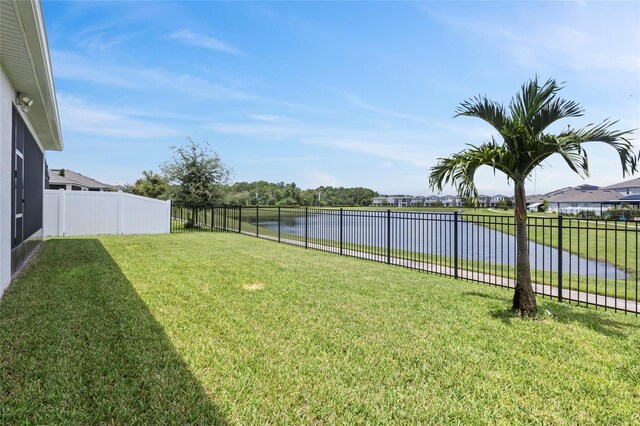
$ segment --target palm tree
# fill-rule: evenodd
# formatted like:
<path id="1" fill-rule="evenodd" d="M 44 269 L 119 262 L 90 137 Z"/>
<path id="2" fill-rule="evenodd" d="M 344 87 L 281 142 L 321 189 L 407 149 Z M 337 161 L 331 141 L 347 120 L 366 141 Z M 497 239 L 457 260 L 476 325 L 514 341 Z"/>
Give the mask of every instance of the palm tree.
<path id="1" fill-rule="evenodd" d="M 546 129 L 553 123 L 564 118 L 583 116 L 584 111 L 578 103 L 560 98 L 557 93 L 564 87 L 552 78 L 540 86 L 537 76 L 522 86 L 520 92 L 515 95 L 507 107 L 484 96 L 477 96 L 461 103 L 457 109 L 455 116 L 467 116 L 480 118 L 492 126 L 502 138 L 502 144 L 493 138 L 478 146 L 474 145 L 448 158 L 441 158 L 431 170 L 429 182 L 432 188 L 441 191 L 444 185 L 451 183 L 462 196 L 476 201 L 478 194 L 474 181 L 474 176 L 478 168 L 485 165 L 502 172 L 514 183 L 517 260 L 517 280 L 512 309 L 522 316 L 535 316 L 537 312 L 536 298 L 531 283 L 525 187 L 525 182 L 535 168 L 540 167 L 542 162 L 554 154 L 560 155 L 574 172 L 584 177 L 589 176 L 588 159 L 584 144 L 588 142 L 600 142 L 608 144 L 617 151 L 621 162 L 623 175 L 632 174 L 637 171 L 637 158 L 633 150 L 633 144 L 627 137 L 632 131 L 610 130 L 618 121 L 605 120 L 599 124 L 591 124 L 579 129 L 568 127 L 557 134 L 545 133 Z"/>

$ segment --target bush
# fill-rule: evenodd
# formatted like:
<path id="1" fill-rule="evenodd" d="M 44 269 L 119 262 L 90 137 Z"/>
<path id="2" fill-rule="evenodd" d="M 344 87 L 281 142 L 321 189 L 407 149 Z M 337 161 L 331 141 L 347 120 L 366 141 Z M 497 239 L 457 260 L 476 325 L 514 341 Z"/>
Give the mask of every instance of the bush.
<path id="1" fill-rule="evenodd" d="M 546 212 L 549 208 L 549 203 L 547 200 L 543 200 L 541 204 L 538 207 L 538 212 Z"/>
<path id="2" fill-rule="evenodd" d="M 608 210 L 604 213 L 604 218 L 611 220 L 632 220 L 636 218 L 640 217 L 640 209 L 636 209 L 628 208 L 623 206 L 619 208 L 612 208 Z"/>
<path id="3" fill-rule="evenodd" d="M 577 213 L 579 214 L 575 215 L 579 218 L 590 219 L 596 218 L 596 214 L 595 211 L 591 210 L 584 210 Z"/>
<path id="4" fill-rule="evenodd" d="M 508 210 L 509 206 L 509 204 L 505 199 L 501 200 L 497 203 L 497 207 L 503 210 Z"/>

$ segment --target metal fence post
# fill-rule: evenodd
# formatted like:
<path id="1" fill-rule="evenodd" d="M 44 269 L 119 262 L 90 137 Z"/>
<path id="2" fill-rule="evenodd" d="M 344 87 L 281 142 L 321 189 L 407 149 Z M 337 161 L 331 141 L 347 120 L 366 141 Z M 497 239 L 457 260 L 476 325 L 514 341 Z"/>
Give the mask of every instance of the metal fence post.
<path id="1" fill-rule="evenodd" d="M 563 217 L 560 213 L 558 216 L 558 227 L 557 231 L 558 239 L 558 268 L 557 266 L 558 274 L 558 282 L 557 286 L 558 290 L 558 301 L 562 302 L 563 298 L 562 294 L 563 286 L 563 240 L 562 242 L 563 236 Z"/>
<path id="2" fill-rule="evenodd" d="M 343 212 L 344 214 L 343 208 L 340 208 L 339 225 L 339 252 L 341 256 L 343 253 Z"/>
<path id="3" fill-rule="evenodd" d="M 278 206 L 278 242 L 281 242 L 281 206 Z"/>
<path id="4" fill-rule="evenodd" d="M 260 206 L 256 205 L 256 237 L 259 237 L 259 207 Z"/>
<path id="5" fill-rule="evenodd" d="M 387 211 L 387 263 L 390 264 L 391 262 L 391 211 L 389 208 Z"/>
<path id="6" fill-rule="evenodd" d="M 227 207 L 228 206 L 224 205 L 223 210 L 224 217 L 223 218 L 223 227 L 226 232 L 228 230 L 227 215 Z"/>
<path id="7" fill-rule="evenodd" d="M 308 207 L 305 207 L 305 248 L 308 248 Z"/>
<path id="8" fill-rule="evenodd" d="M 242 232 L 241 228 L 242 220 L 242 205 L 239 205 L 238 210 L 238 233 L 240 233 Z"/>
<path id="9" fill-rule="evenodd" d="M 453 247 L 454 253 L 454 279 L 458 279 L 459 276 L 458 271 L 458 264 L 459 260 L 458 251 L 459 250 L 458 243 L 458 231 L 459 217 L 459 213 L 457 210 L 454 214 L 454 231 L 453 235 L 454 241 Z"/>
<path id="10" fill-rule="evenodd" d="M 216 229 L 215 217 L 216 215 L 216 206 L 211 206 L 211 223 L 212 229 Z"/>

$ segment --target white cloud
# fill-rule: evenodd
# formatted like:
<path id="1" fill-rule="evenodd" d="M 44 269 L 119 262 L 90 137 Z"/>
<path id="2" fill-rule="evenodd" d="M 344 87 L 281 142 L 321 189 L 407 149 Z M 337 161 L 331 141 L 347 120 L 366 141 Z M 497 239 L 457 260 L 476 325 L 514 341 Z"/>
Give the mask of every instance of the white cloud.
<path id="1" fill-rule="evenodd" d="M 337 187 L 341 186 L 340 180 L 330 173 L 325 171 L 312 170 L 304 172 L 304 178 L 306 179 L 302 186 L 308 188 L 317 188 L 321 186 L 330 186 Z"/>
<path id="2" fill-rule="evenodd" d="M 89 103 L 80 98 L 59 93 L 57 97 L 60 110 L 61 120 L 64 131 L 75 132 L 92 137 L 104 137 L 134 139 L 147 139 L 178 135 L 182 133 L 175 129 L 159 123 L 139 119 L 134 117 L 135 113 L 131 111 L 127 114 L 122 113 L 119 109 L 111 107 Z"/>
<path id="3" fill-rule="evenodd" d="M 372 105 L 364 101 L 358 97 L 352 94 L 346 92 L 340 91 L 339 93 L 343 96 L 352 104 L 357 107 L 373 112 L 395 118 L 423 123 L 428 122 L 424 118 L 412 115 L 400 113 L 395 111 L 379 108 Z"/>
<path id="4" fill-rule="evenodd" d="M 425 169 L 435 164 L 437 158 L 449 155 L 456 145 L 461 149 L 466 141 L 479 142 L 491 134 L 490 126 L 480 127 L 462 125 L 458 127 L 448 124 L 432 125 L 429 129 L 401 128 L 386 128 L 380 129 L 344 127 L 316 124 L 308 124 L 298 120 L 286 117 L 269 115 L 250 115 L 251 121 L 241 122 L 215 122 L 204 127 L 220 134 L 246 136 L 256 139 L 296 142 L 376 157 L 393 162 L 399 162 L 411 167 Z"/>
<path id="5" fill-rule="evenodd" d="M 98 62 L 71 52 L 53 50 L 52 54 L 56 78 L 102 84 L 126 89 L 141 90 L 155 90 L 159 93 L 172 92 L 195 97 L 211 99 L 233 99 L 237 100 L 258 99 L 258 97 L 229 88 L 224 85 L 185 73 L 178 73 L 159 68 L 152 68 L 136 67 Z"/>
<path id="6" fill-rule="evenodd" d="M 284 123 L 297 121 L 292 118 L 279 115 L 269 114 L 249 114 L 248 117 L 253 120 L 270 123 Z"/>
<path id="7" fill-rule="evenodd" d="M 307 161 L 319 161 L 326 160 L 328 157 L 314 156 L 298 156 L 296 157 L 279 157 L 269 158 L 251 159 L 247 159 L 243 161 L 246 163 L 258 164 L 281 163 L 291 163 Z"/>
<path id="8" fill-rule="evenodd" d="M 324 113 L 328 111 L 301 104 L 269 98 L 235 89 L 221 83 L 213 81 L 186 73 L 179 73 L 161 68 L 136 67 L 103 62 L 66 51 L 52 50 L 52 55 L 55 75 L 57 79 L 94 83 L 125 89 L 150 93 L 154 95 L 177 94 L 183 97 L 213 100 L 238 101 L 264 103 L 297 110 L 304 110 Z M 269 118 L 266 114 L 263 118 Z"/>
<path id="9" fill-rule="evenodd" d="M 291 124 L 292 125 L 277 124 L 266 122 L 262 123 L 226 123 L 220 122 L 207 125 L 206 128 L 218 133 L 223 134 L 247 136 L 273 140 L 280 140 L 295 136 L 299 136 L 308 133 L 311 129 L 306 127 L 302 127 Z"/>
<path id="10" fill-rule="evenodd" d="M 244 55 L 244 52 L 228 43 L 214 37 L 192 32 L 188 30 L 181 30 L 173 33 L 169 35 L 170 38 L 183 44 L 202 48 L 226 53 L 234 55 Z"/>
<path id="11" fill-rule="evenodd" d="M 430 155 L 417 145 L 410 145 L 398 143 L 379 142 L 370 140 L 342 139 L 334 137 L 335 138 L 312 138 L 304 139 L 304 142 L 311 144 L 320 145 L 340 150 L 349 151 L 401 162 L 417 168 L 427 168 L 435 163 L 435 158 Z"/>
<path id="12" fill-rule="evenodd" d="M 524 18 L 515 17 L 511 22 L 506 22 L 497 14 L 494 21 L 486 15 L 470 18 L 457 15 L 441 13 L 430 7 L 422 7 L 423 11 L 436 20 L 459 32 L 468 34 L 478 43 L 494 43 L 501 52 L 507 52 L 518 64 L 540 70 L 546 66 L 555 71 L 558 66 L 571 68 L 578 71 L 592 70 L 613 71 L 635 76 L 640 72 L 640 30 L 637 24 L 638 16 L 637 7 L 633 13 L 624 13 L 620 7 L 625 7 L 624 2 L 599 4 L 594 2 L 573 8 L 568 4 L 556 3 L 556 8 L 563 8 L 563 13 L 558 13 L 557 9 L 547 12 L 542 8 L 535 14 L 529 14 Z"/>

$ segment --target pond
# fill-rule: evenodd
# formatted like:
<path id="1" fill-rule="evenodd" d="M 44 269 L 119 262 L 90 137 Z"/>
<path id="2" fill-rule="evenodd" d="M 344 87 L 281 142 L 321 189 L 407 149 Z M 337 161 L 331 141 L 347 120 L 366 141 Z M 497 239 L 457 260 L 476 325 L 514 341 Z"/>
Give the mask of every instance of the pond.
<path id="1" fill-rule="evenodd" d="M 455 224 L 453 214 L 445 213 L 430 214 L 420 213 L 412 214 L 391 212 L 389 220 L 385 211 L 355 211 L 345 210 L 341 220 L 339 210 L 311 211 L 307 219 L 303 216 L 282 218 L 280 228 L 282 237 L 304 237 L 306 228 L 310 240 L 332 241 L 338 243 L 341 237 L 344 243 L 380 248 L 383 253 L 386 249 L 388 235 L 392 253 L 413 252 L 441 256 L 454 257 Z M 458 221 L 457 238 L 460 267 L 464 268 L 464 261 L 484 262 L 490 264 L 515 267 L 516 261 L 515 235 L 500 231 L 501 218 L 491 218 L 498 229 L 494 229 L 462 219 Z M 563 272 L 583 276 L 614 279 L 624 279 L 626 275 L 623 270 L 605 262 L 588 259 L 563 250 L 562 255 Z M 531 270 L 558 272 L 558 250 L 548 245 L 529 242 Z M 259 222 L 260 227 L 278 232 L 278 220 L 265 219 Z M 508 222 L 504 221 L 505 229 Z"/>

